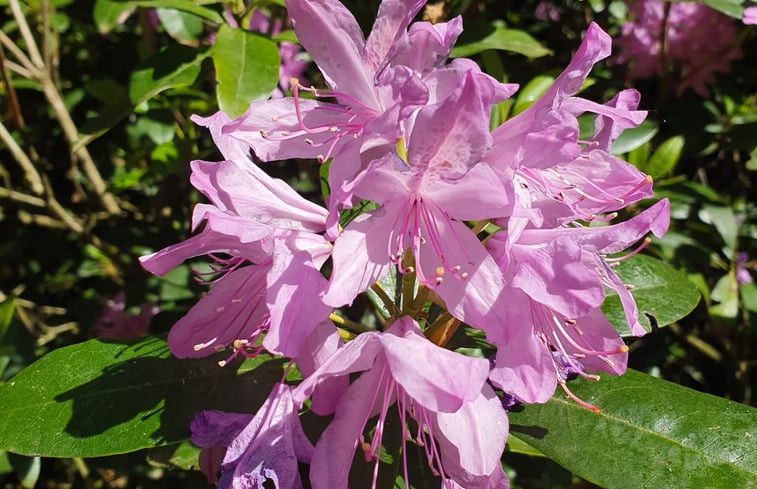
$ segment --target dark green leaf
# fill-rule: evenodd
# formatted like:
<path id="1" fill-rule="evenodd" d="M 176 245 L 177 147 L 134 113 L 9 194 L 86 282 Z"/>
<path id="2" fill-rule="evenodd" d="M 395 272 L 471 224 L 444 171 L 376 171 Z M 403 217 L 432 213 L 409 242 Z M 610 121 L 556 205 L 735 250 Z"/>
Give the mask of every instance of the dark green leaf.
<path id="1" fill-rule="evenodd" d="M 687 278 L 685 274 L 656 259 L 642 255 L 637 255 L 620 262 L 615 270 L 624 283 L 634 286 L 631 291 L 638 307 L 640 324 L 649 332 L 654 326 L 659 327 L 670 324 L 688 315 L 698 303 L 700 296 L 698 289 Z M 616 293 L 608 292 L 601 310 L 622 336 L 631 336 L 620 301 Z"/>
<path id="2" fill-rule="evenodd" d="M 129 97 L 133 106 L 138 105 L 167 89 L 172 88 L 191 85 L 200 73 L 200 64 L 209 54 L 208 52 L 189 47 L 178 45 L 173 45 L 148 59 L 133 72 L 130 79 Z"/>
<path id="3" fill-rule="evenodd" d="M 670 173 L 679 161 L 684 145 L 685 141 L 682 136 L 673 136 L 662 143 L 652 155 L 640 169 L 655 179 L 665 176 Z"/>
<path id="4" fill-rule="evenodd" d="M 171 356 L 164 340 L 154 337 L 137 340 L 102 341 L 93 340 L 55 350 L 28 367 L 0 387 L 0 448 L 20 454 L 62 457 L 89 457 L 123 453 L 180 441 L 189 437 L 189 422 L 197 411 L 209 409 L 254 413 L 267 396 L 273 384 L 282 377 L 282 363 L 263 354 L 244 363 L 234 362 L 223 368 L 217 365 L 218 357 L 195 360 L 179 360 Z"/>
<path id="5" fill-rule="evenodd" d="M 150 464 L 156 466 L 170 468 L 178 468 L 184 470 L 198 469 L 198 457 L 201 450 L 190 442 L 186 441 L 178 444 L 167 445 L 153 448 L 148 451 L 147 459 Z"/>
<path id="6" fill-rule="evenodd" d="M 535 58 L 544 56 L 553 53 L 524 31 L 497 26 L 494 30 L 484 37 L 476 41 L 465 44 L 460 44 L 453 49 L 450 56 L 454 58 L 461 57 L 468 57 L 482 52 L 489 49 L 502 50 L 521 54 L 530 58 Z"/>
<path id="7" fill-rule="evenodd" d="M 757 487 L 757 455 L 754 438 L 757 432 L 757 411 L 747 406 L 702 393 L 635 371 L 629 371 L 622 377 L 603 375 L 599 383 L 582 379 L 569 383 L 570 390 L 582 399 L 601 408 L 602 412 L 598 413 L 585 409 L 569 399 L 560 390 L 547 404 L 526 406 L 522 412 L 510 412 L 511 434 L 536 448 L 574 473 L 606 489 L 679 488 L 731 489 Z"/>
<path id="8" fill-rule="evenodd" d="M 217 96 L 220 109 L 233 117 L 237 117 L 246 111 L 252 101 L 268 97 L 277 86 L 280 61 L 277 45 L 270 40 L 256 34 L 224 25 L 218 32 L 212 54 L 218 83 Z"/>
<path id="9" fill-rule="evenodd" d="M 4 337 L 5 333 L 9 326 L 13 317 L 15 306 L 15 299 L 12 297 L 7 298 L 7 299 L 0 303 L 0 341 Z"/>
<path id="10" fill-rule="evenodd" d="M 197 2 L 190 0 L 141 0 L 129 2 L 142 7 L 167 8 L 184 11 L 201 17 L 217 24 L 224 24 L 223 18 L 215 11 L 197 4 Z"/>
<path id="11" fill-rule="evenodd" d="M 195 81 L 201 70 L 201 63 L 210 53 L 206 50 L 201 50 L 181 45 L 173 45 L 151 57 L 137 67 L 130 77 L 128 99 L 124 97 L 103 108 L 98 116 L 85 122 L 82 131 L 85 135 L 74 146 L 74 150 L 88 144 L 114 126 L 133 111 L 134 107 L 139 105 L 166 90 L 173 88 L 189 86 Z"/>
<path id="12" fill-rule="evenodd" d="M 635 128 L 627 129 L 615 140 L 610 149 L 611 154 L 624 154 L 637 148 L 652 139 L 659 130 L 658 123 L 648 120 Z"/>

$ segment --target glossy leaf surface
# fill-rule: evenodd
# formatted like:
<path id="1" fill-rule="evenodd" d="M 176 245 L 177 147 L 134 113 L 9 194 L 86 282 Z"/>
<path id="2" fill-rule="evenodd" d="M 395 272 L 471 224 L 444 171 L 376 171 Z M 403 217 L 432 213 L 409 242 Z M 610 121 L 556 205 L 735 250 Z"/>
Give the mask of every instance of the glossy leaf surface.
<path id="1" fill-rule="evenodd" d="M 757 409 L 702 393 L 635 371 L 630 371 L 619 377 L 604 375 L 598 383 L 583 379 L 568 383 L 571 390 L 584 400 L 601 408 L 602 413 L 596 413 L 580 406 L 559 391 L 551 400 L 542 405 L 531 405 L 510 414 L 511 434 L 536 448 L 574 473 L 606 489 L 671 488 L 694 488 L 725 489 L 757 487 L 757 454 L 754 437 L 757 432 Z"/>
<path id="2" fill-rule="evenodd" d="M 631 292 L 638 306 L 640 323 L 647 331 L 670 324 L 688 315 L 698 303 L 700 296 L 698 289 L 687 278 L 683 273 L 656 259 L 643 255 L 636 255 L 619 263 L 615 270 L 624 283 L 632 286 Z M 607 292 L 606 298 L 601 310 L 622 336 L 630 336 L 624 313 L 618 296 L 613 292 Z"/>
<path id="3" fill-rule="evenodd" d="M 231 117 L 237 117 L 244 112 L 252 101 L 268 97 L 277 85 L 280 60 L 276 44 L 267 38 L 239 29 L 224 26 L 219 30 L 212 53 L 218 83 L 217 92 L 219 107 Z"/>
<path id="4" fill-rule="evenodd" d="M 224 368 L 217 366 L 218 357 L 196 360 L 179 360 L 171 356 L 164 339 L 149 337 L 138 340 L 92 340 L 56 350 L 38 360 L 0 387 L 0 449 L 22 454 L 61 457 L 87 457 L 123 453 L 183 440 L 189 437 L 189 422 L 197 411 L 208 409 L 244 412 L 254 412 L 268 395 L 271 387 L 283 375 L 282 363 L 262 355 L 241 365 L 237 361 Z"/>

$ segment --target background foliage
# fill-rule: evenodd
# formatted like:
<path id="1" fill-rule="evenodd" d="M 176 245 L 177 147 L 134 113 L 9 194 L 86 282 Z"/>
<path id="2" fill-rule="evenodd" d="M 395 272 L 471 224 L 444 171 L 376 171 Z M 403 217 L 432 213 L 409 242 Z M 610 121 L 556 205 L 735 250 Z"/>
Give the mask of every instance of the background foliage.
<path id="1" fill-rule="evenodd" d="M 189 160 L 216 157 L 209 136 L 188 121 L 191 114 L 207 115 L 220 108 L 238 116 L 252 99 L 268 96 L 277 86 L 279 57 L 275 42 L 295 40 L 292 31 L 255 33 L 243 28 L 257 8 L 282 20 L 286 14 L 281 1 L 101 0 L 32 0 L 0 2 L 2 81 L 0 168 L 0 477 L 5 487 L 209 487 L 195 466 L 197 450 L 186 442 L 186 422 L 196 410 L 214 408 L 253 412 L 281 372 L 281 363 L 267 358 L 217 369 L 213 361 L 181 362 L 170 358 L 160 338 L 202 292 L 186 265 L 159 279 L 139 268 L 136 257 L 188 237 L 190 207 L 201 198 L 189 185 Z M 593 487 L 584 478 L 603 487 L 753 487 L 757 461 L 748 439 L 757 432 L 754 410 L 754 342 L 757 325 L 757 286 L 744 278 L 757 268 L 754 186 L 757 167 L 757 30 L 739 24 L 741 55 L 703 97 L 689 90 L 676 94 L 676 73 L 632 83 L 623 64 L 598 64 L 582 96 L 604 101 L 621 88 L 635 85 L 650 116 L 640 128 L 626 132 L 612 149 L 655 178 L 657 196 L 671 198 L 672 230 L 647 251 L 677 269 L 650 275 L 666 279 L 657 284 L 638 276 L 636 295 L 652 335 L 629 341 L 631 366 L 641 372 L 604 380 L 602 392 L 580 384 L 570 387 L 604 409 L 602 419 L 557 395 L 550 403 L 512 414 L 513 430 L 504 460 L 514 488 Z M 591 0 L 555 3 L 559 22 L 536 18 L 537 1 L 451 0 L 426 10 L 428 17 L 464 14 L 464 33 L 452 56 L 471 56 L 492 76 L 521 84 L 521 91 L 492 114 L 493 125 L 527 108 L 565 66 L 589 21 L 595 20 L 615 37 L 628 13 L 624 1 Z M 305 161 L 266 165 L 266 169 L 311 198 L 320 198 L 317 165 Z M 379 1 L 345 1 L 365 28 L 370 26 Z M 742 1 L 712 0 L 706 3 L 729 15 L 740 17 Z M 643 256 L 623 277 L 629 281 L 657 262 Z M 140 340 L 91 340 L 124 334 L 153 336 Z M 324 84 L 313 67 L 305 75 L 316 87 Z M 544 436 L 527 428 L 537 425 L 563 437 Z M 39 386 L 33 396 L 14 385 Z M 610 298 L 604 308 L 611 319 L 615 309 Z M 662 411 L 673 421 L 660 427 Z M 624 402 L 610 393 L 623 389 Z M 562 418 L 577 424 L 550 424 Z"/>

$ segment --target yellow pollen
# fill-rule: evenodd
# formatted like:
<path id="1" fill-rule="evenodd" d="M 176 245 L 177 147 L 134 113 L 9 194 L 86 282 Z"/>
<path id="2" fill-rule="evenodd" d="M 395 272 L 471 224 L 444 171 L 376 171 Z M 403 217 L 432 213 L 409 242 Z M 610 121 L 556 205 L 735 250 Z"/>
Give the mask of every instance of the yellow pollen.
<path id="1" fill-rule="evenodd" d="M 620 353 L 624 353 L 629 351 L 629 347 L 626 345 L 621 345 L 623 346 L 619 347 L 619 351 Z"/>
<path id="2" fill-rule="evenodd" d="M 443 276 L 445 272 L 444 268 L 440 266 L 438 266 L 437 268 L 436 266 L 435 274 L 439 277 Z"/>
<path id="3" fill-rule="evenodd" d="M 297 78 L 293 77 L 291 77 L 289 81 L 292 88 L 300 86 L 299 81 Z"/>
<path id="4" fill-rule="evenodd" d="M 403 138 L 401 138 L 397 141 L 396 146 L 396 151 L 398 156 L 407 164 L 408 162 L 408 155 L 406 146 Z"/>

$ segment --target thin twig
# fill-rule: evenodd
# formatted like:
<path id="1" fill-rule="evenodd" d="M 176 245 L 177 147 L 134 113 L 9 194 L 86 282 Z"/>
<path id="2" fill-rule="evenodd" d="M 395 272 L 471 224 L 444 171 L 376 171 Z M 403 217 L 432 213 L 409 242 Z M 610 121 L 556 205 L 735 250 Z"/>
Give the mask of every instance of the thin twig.
<path id="1" fill-rule="evenodd" d="M 60 204 L 55 198 L 48 180 L 44 177 L 44 184 L 47 195 L 47 205 L 52 214 L 53 214 L 66 224 L 71 230 L 78 234 L 83 234 L 85 230 L 81 223 L 64 208 Z"/>
<path id="2" fill-rule="evenodd" d="M 27 155 L 14 139 L 3 123 L 0 120 L 0 137 L 10 151 L 14 158 L 19 164 L 24 172 L 24 176 L 29 183 L 34 193 L 40 195 L 44 193 L 44 187 L 39 173 L 32 162 Z"/>
<path id="3" fill-rule="evenodd" d="M 9 6 L 18 25 L 19 30 L 27 45 L 26 47 L 34 64 L 38 68 L 43 69 L 45 65 L 42 57 L 30 29 L 28 24 L 19 4 L 18 0 L 9 0 Z"/>
<path id="4" fill-rule="evenodd" d="M 46 207 L 46 202 L 44 199 L 19 192 L 1 187 L 0 188 L 0 197 L 9 199 L 18 202 L 26 204 L 33 206 L 42 208 Z"/>
<path id="5" fill-rule="evenodd" d="M 6 59 L 4 62 L 6 67 L 10 70 L 25 78 L 29 79 L 33 79 L 33 73 L 28 70 L 22 66 Z"/>
<path id="6" fill-rule="evenodd" d="M 20 48 L 2 31 L 0 31 L 0 42 L 29 72 L 34 73 L 36 78 L 36 73 L 38 69 Z"/>
<path id="7" fill-rule="evenodd" d="M 8 49 L 25 67 L 31 71 L 35 79 L 41 83 L 43 91 L 66 137 L 74 155 L 81 161 L 83 170 L 93 189 L 98 196 L 104 208 L 111 214 L 119 214 L 121 210 L 113 196 L 107 190 L 107 186 L 86 147 L 80 146 L 74 149 L 79 137 L 78 130 L 67 109 L 60 93 L 55 85 L 33 38 L 27 22 L 22 13 L 17 0 L 8 0 L 22 35 L 26 41 L 31 60 L 25 57 L 22 51 L 5 35 L 0 36 L 0 40 Z"/>

